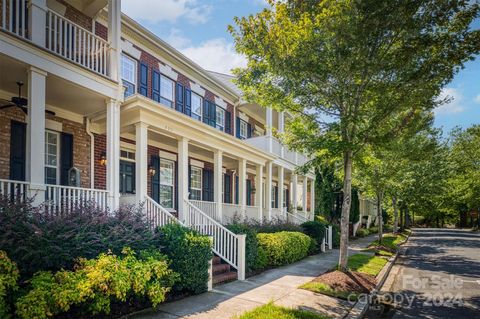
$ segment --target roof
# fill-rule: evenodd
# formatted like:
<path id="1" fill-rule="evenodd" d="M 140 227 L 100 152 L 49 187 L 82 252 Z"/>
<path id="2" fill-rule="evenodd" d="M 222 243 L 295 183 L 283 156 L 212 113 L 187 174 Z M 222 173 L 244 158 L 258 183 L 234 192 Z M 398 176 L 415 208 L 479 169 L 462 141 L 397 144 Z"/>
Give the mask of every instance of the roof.
<path id="1" fill-rule="evenodd" d="M 233 91 L 239 96 L 241 97 L 243 95 L 243 91 L 232 81 L 235 79 L 235 76 L 221 73 L 213 71 L 206 71 L 216 78 L 226 86 Z"/>

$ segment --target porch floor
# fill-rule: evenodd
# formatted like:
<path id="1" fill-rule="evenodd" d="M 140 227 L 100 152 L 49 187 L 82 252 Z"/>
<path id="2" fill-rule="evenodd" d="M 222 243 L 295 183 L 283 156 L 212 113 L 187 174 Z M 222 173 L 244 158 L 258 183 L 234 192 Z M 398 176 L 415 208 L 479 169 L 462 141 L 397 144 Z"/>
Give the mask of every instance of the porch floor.
<path id="1" fill-rule="evenodd" d="M 288 307 L 309 310 L 326 314 L 333 318 L 344 318 L 351 306 L 347 301 L 341 301 L 337 299 L 296 288 L 321 274 L 334 267 L 338 263 L 339 250 L 335 249 L 324 253 L 312 256 L 293 264 L 266 271 L 258 275 L 251 277 L 244 281 L 236 281 L 215 287 L 213 291 L 174 302 L 162 304 L 155 310 L 150 309 L 128 317 L 129 318 L 154 319 L 187 318 L 199 319 L 204 318 L 220 318 L 224 319 L 232 317 L 272 301 L 276 304 Z M 349 255 L 358 253 L 376 238 L 376 234 L 353 241 L 349 246 Z"/>

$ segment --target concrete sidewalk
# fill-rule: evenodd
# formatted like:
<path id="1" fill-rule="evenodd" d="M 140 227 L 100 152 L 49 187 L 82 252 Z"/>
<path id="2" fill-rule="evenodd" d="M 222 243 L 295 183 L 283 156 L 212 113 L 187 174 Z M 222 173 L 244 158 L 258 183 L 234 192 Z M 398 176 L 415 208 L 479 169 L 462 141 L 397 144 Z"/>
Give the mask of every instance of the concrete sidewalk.
<path id="1" fill-rule="evenodd" d="M 275 304 L 295 308 L 300 308 L 314 312 L 318 312 L 329 315 L 333 318 L 342 318 L 352 306 L 348 302 L 296 288 L 337 265 L 339 252 L 337 249 L 327 252 L 309 257 L 294 264 L 266 271 L 258 275 L 251 277 L 244 281 L 237 281 L 215 287 L 213 291 L 190 297 L 174 302 L 162 304 L 155 310 L 148 310 L 129 317 L 134 318 L 149 319 L 192 318 L 196 319 L 207 318 L 220 318 L 224 319 L 233 317 L 274 300 Z M 369 236 L 349 243 L 349 254 L 357 254 L 377 237 Z"/>

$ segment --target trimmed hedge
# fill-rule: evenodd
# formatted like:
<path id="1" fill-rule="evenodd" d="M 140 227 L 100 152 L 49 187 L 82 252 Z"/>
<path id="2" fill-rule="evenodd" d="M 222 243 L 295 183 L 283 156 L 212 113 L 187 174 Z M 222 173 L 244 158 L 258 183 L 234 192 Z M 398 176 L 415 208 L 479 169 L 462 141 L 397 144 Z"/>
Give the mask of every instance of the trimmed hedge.
<path id="1" fill-rule="evenodd" d="M 206 236 L 202 236 L 197 232 L 177 224 L 170 224 L 158 229 L 158 240 L 161 252 L 167 255 L 168 258 L 172 260 L 170 267 L 172 270 L 178 273 L 180 277 L 173 287 L 173 290 L 178 292 L 182 291 L 196 294 L 207 291 L 208 286 L 209 272 L 208 274 L 209 263 L 213 256 L 211 249 L 211 240 Z"/>
<path id="2" fill-rule="evenodd" d="M 313 252 L 317 252 L 320 250 L 320 246 L 324 238 L 325 234 L 325 229 L 326 225 L 323 223 L 319 221 L 313 220 L 315 221 L 308 221 L 301 224 L 302 230 L 303 228 L 303 233 L 307 235 L 314 240 L 315 240 L 315 245 L 313 251 Z"/>
<path id="3" fill-rule="evenodd" d="M 272 233 L 261 233 L 257 234 L 258 243 L 260 248 L 264 250 L 267 261 L 267 266 L 274 267 L 289 264 L 305 258 L 309 253 L 310 248 L 312 244 L 312 239 L 308 236 L 299 232 L 292 232 L 282 231 L 284 232 Z"/>
<path id="4" fill-rule="evenodd" d="M 7 318 L 9 317 L 11 298 L 9 298 L 11 292 L 16 291 L 18 288 L 17 282 L 19 278 L 19 271 L 17 267 L 16 263 L 9 259 L 6 253 L 0 250 L 0 318 Z"/>
<path id="5" fill-rule="evenodd" d="M 236 234 L 246 234 L 246 272 L 248 273 L 256 270 L 265 268 L 263 261 L 265 259 L 258 255 L 264 252 L 259 252 L 257 236 L 257 232 L 253 228 L 246 224 L 234 223 L 227 226 L 226 227 L 231 231 Z"/>

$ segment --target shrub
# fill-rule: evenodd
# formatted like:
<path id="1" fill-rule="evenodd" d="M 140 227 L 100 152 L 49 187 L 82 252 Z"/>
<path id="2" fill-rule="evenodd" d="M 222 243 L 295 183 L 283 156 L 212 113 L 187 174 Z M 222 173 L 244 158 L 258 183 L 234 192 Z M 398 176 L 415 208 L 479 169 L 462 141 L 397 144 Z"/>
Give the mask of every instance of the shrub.
<path id="1" fill-rule="evenodd" d="M 356 236 L 359 237 L 365 237 L 369 235 L 369 230 L 368 230 L 364 228 L 359 228 L 356 233 Z"/>
<path id="2" fill-rule="evenodd" d="M 323 240 L 325 235 L 325 224 L 319 221 L 313 220 L 315 221 L 310 221 L 304 222 L 301 226 L 303 230 L 303 232 L 315 241 L 315 250 L 318 251 Z"/>
<path id="3" fill-rule="evenodd" d="M 194 231 L 177 224 L 170 224 L 158 229 L 158 242 L 160 246 L 160 250 L 168 256 L 172 261 L 171 268 L 180 275 L 179 279 L 173 287 L 174 291 L 184 291 L 194 293 L 200 293 L 206 291 L 208 287 L 209 273 L 209 263 L 212 258 L 211 243 L 209 238 L 201 235 Z"/>
<path id="4" fill-rule="evenodd" d="M 288 232 L 271 233 L 259 233 L 257 236 L 259 245 L 265 252 L 268 262 L 268 266 L 279 266 L 292 263 L 304 258 L 308 255 L 311 245 L 312 239 L 303 233 L 295 232 Z"/>
<path id="5" fill-rule="evenodd" d="M 259 256 L 258 246 L 257 233 L 253 228 L 246 224 L 235 222 L 232 224 L 226 226 L 231 231 L 236 234 L 246 234 L 246 269 L 247 273 L 256 270 L 264 268 L 262 260 L 263 256 Z"/>
<path id="6" fill-rule="evenodd" d="M 232 225 L 241 224 L 247 226 L 251 229 L 255 230 L 258 233 L 273 233 L 283 231 L 293 231 L 302 232 L 302 228 L 298 225 L 284 220 L 277 217 L 273 217 L 270 221 L 266 217 L 261 221 L 254 219 L 247 219 L 249 218 L 242 219 L 240 215 L 235 215 L 230 224 Z"/>
<path id="7" fill-rule="evenodd" d="M 341 233 L 340 232 L 340 228 L 338 225 L 334 224 L 332 226 L 332 244 L 333 248 L 339 248 L 340 246 L 340 237 Z"/>
<path id="8" fill-rule="evenodd" d="M 54 274 L 50 272 L 37 272 L 30 281 L 31 290 L 25 295 L 19 298 L 16 303 L 16 315 L 21 318 L 48 318 L 70 310 L 72 306 L 83 304 L 88 307 L 88 312 L 93 314 L 104 313 L 109 313 L 112 299 L 126 302 L 128 296 L 146 296 L 154 306 L 164 301 L 166 293 L 170 290 L 172 285 L 176 278 L 176 274 L 168 268 L 168 263 L 165 258 L 157 253 L 145 254 L 144 259 L 137 259 L 131 249 L 125 248 L 123 257 L 118 257 L 112 254 L 101 254 L 94 260 L 80 259 L 75 271 L 61 270 Z"/>
<path id="9" fill-rule="evenodd" d="M 94 258 L 102 252 L 111 251 L 115 254 L 120 254 L 123 247 L 131 247 L 134 251 L 138 251 L 155 247 L 155 237 L 148 225 L 140 209 L 130 206 L 125 206 L 112 213 L 97 208 L 91 202 L 79 207 L 70 212 L 57 215 L 47 215 L 39 208 L 34 208 L 28 203 L 12 202 L 0 197 L 0 249 L 5 250 L 12 260 L 16 261 L 23 277 L 30 276 L 36 272 L 42 270 L 56 271 L 62 269 L 72 269 L 76 258 L 82 257 L 89 259 Z"/>
<path id="10" fill-rule="evenodd" d="M 7 255 L 4 251 L 0 251 L 0 318 L 8 318 L 10 309 L 8 297 L 10 292 L 18 289 L 17 283 L 19 276 L 19 272 L 16 263 L 10 260 Z"/>
<path id="11" fill-rule="evenodd" d="M 370 234 L 375 234 L 379 232 L 379 227 L 377 226 L 373 226 L 368 229 L 368 230 Z"/>

